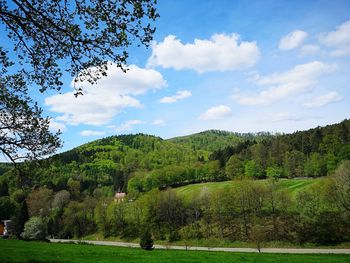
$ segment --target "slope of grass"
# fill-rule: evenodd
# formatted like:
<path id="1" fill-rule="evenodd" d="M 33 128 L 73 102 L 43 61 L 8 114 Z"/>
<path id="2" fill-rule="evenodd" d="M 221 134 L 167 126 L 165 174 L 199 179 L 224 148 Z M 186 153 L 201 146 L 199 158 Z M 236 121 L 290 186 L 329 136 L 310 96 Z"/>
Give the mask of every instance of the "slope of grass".
<path id="1" fill-rule="evenodd" d="M 68 244 L 55 244 L 36 242 L 27 242 L 15 240 L 0 240 L 0 262 L 5 263 L 35 263 L 49 263 L 68 262 L 72 263 L 89 262 L 100 263 L 119 262 L 123 263 L 144 262 L 150 263 L 165 262 L 218 262 L 222 263 L 229 262 L 257 262 L 261 263 L 270 262 L 280 262 L 289 263 L 293 262 L 304 263 L 320 263 L 324 262 L 335 263 L 349 262 L 349 255 L 321 255 L 317 254 L 309 255 L 287 254 L 268 254 L 246 253 L 211 252 L 189 251 L 163 250 L 146 251 L 139 249 L 101 246 Z"/>
<path id="2" fill-rule="evenodd" d="M 235 181 L 226 181 L 222 182 L 213 182 L 207 183 L 193 184 L 177 188 L 175 190 L 178 194 L 186 199 L 190 199 L 194 197 L 199 196 L 202 192 L 206 191 L 209 193 L 218 190 L 227 190 L 236 187 Z M 301 179 L 282 179 L 276 182 L 279 189 L 285 189 L 294 195 L 295 193 L 312 185 L 322 182 L 323 178 L 312 179 L 306 178 Z M 260 184 L 267 184 L 269 180 L 260 180 L 258 181 L 254 181 Z"/>

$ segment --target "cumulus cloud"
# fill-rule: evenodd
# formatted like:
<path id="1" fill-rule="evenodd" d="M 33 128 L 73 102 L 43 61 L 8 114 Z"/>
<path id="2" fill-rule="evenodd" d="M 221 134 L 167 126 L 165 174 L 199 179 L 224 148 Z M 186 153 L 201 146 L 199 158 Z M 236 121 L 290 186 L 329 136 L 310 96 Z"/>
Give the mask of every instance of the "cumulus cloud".
<path id="1" fill-rule="evenodd" d="M 336 27 L 336 30 L 326 33 L 324 33 L 320 35 L 320 42 L 330 47 L 334 48 L 335 49 L 331 51 L 331 55 L 335 56 L 339 56 L 350 55 L 350 20 L 349 20 L 344 23 Z"/>
<path id="2" fill-rule="evenodd" d="M 122 124 L 118 127 L 116 128 L 116 132 L 122 132 L 131 131 L 133 126 L 140 124 L 144 123 L 143 122 L 139 120 L 129 120 Z"/>
<path id="3" fill-rule="evenodd" d="M 175 95 L 161 98 L 159 101 L 161 103 L 174 103 L 178 101 L 192 96 L 191 92 L 187 90 L 180 90 L 182 91 L 178 91 Z"/>
<path id="4" fill-rule="evenodd" d="M 84 130 L 80 132 L 80 135 L 85 137 L 90 136 L 98 136 L 105 135 L 105 132 L 103 131 L 96 131 L 88 130 Z"/>
<path id="5" fill-rule="evenodd" d="M 133 96 L 144 94 L 150 90 L 156 90 L 166 86 L 166 82 L 158 71 L 151 69 L 146 69 L 140 68 L 134 65 L 129 66 L 127 73 L 123 73 L 115 64 L 111 64 L 108 69 L 107 76 L 99 80 L 96 86 L 85 82 L 81 83 L 76 83 L 76 87 L 82 87 L 84 91 L 84 95 L 74 98 L 74 91 L 51 96 L 45 99 L 45 105 L 50 107 L 51 111 L 62 114 L 55 119 L 70 125 L 86 124 L 93 125 L 101 125 L 106 123 L 124 109 L 128 107 L 142 107 L 141 103 Z"/>
<path id="6" fill-rule="evenodd" d="M 316 108 L 321 107 L 327 105 L 331 103 L 337 102 L 343 100 L 343 97 L 338 94 L 337 92 L 332 91 L 326 94 L 315 98 L 311 101 L 303 104 L 304 107 L 311 108 Z"/>
<path id="7" fill-rule="evenodd" d="M 306 38 L 308 34 L 304 31 L 300 30 L 295 30 L 297 31 L 294 31 L 281 38 L 279 42 L 279 49 L 284 50 L 291 50 L 301 45 Z"/>
<path id="8" fill-rule="evenodd" d="M 300 94 L 312 90 L 318 82 L 321 76 L 334 70 L 333 66 L 318 61 L 314 61 L 309 63 L 298 65 L 290 70 L 265 76 L 255 76 L 254 81 L 258 86 L 268 87 L 260 92 L 261 93 L 250 95 L 243 95 L 238 92 L 232 97 L 240 104 L 245 105 L 266 105 L 285 98 L 289 96 Z"/>
<path id="9" fill-rule="evenodd" d="M 228 106 L 224 105 L 218 105 L 220 106 L 215 106 L 210 108 L 205 112 L 201 115 L 200 114 L 199 119 L 204 120 L 214 120 L 226 118 L 232 116 L 232 112 L 230 108 Z"/>
<path id="10" fill-rule="evenodd" d="M 167 68 L 173 68 L 177 70 L 191 69 L 200 73 L 212 71 L 228 71 L 248 68 L 254 65 L 260 57 L 260 51 L 256 43 L 257 42 L 247 42 L 241 41 L 239 35 L 235 34 L 225 35 L 227 34 L 214 34 L 209 40 L 195 39 L 193 43 L 188 43 L 184 44 L 173 35 L 166 36 L 163 42 L 158 43 L 154 42 L 152 46 L 152 54 L 148 61 L 148 67 L 160 66 Z"/>

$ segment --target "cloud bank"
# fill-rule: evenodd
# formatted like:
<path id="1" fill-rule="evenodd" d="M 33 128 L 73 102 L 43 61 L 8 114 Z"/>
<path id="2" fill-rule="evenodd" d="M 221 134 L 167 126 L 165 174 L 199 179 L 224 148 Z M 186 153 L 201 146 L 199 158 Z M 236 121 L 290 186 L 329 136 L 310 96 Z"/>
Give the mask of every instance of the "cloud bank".
<path id="1" fill-rule="evenodd" d="M 350 19 L 342 24 L 336 27 L 336 30 L 326 33 L 320 35 L 320 42 L 332 48 L 334 48 L 334 50 L 332 50 L 330 54 L 334 56 L 341 56 L 350 55 Z"/>
<path id="2" fill-rule="evenodd" d="M 176 70 L 182 70 L 189 69 L 197 71 L 199 73 L 214 71 L 225 71 L 238 70 L 251 67 L 256 63 L 260 56 L 260 51 L 256 43 L 257 42 L 247 42 L 241 41 L 239 35 L 235 34 L 228 35 L 224 34 L 214 34 L 209 40 L 195 39 L 193 43 L 188 43 L 184 44 L 173 35 L 167 36 L 162 42 L 158 43 L 155 42 L 152 47 L 152 54 L 148 61 L 148 66 L 150 67 L 161 66 L 165 68 L 172 68 Z"/>
<path id="3" fill-rule="evenodd" d="M 309 63 L 298 65 L 290 70 L 265 76 L 255 76 L 254 83 L 260 86 L 267 87 L 259 93 L 254 95 L 243 95 L 238 92 L 233 97 L 239 104 L 246 105 L 267 105 L 285 98 L 289 96 L 296 95 L 312 90 L 318 82 L 321 76 L 334 70 L 333 66 L 318 61 L 314 61 Z"/>
<path id="4" fill-rule="evenodd" d="M 309 108 L 316 108 L 321 107 L 327 105 L 331 103 L 338 102 L 344 99 L 343 98 L 343 97 L 338 94 L 337 92 L 332 91 L 326 94 L 315 98 L 311 101 L 303 104 L 304 107 Z"/>
<path id="5" fill-rule="evenodd" d="M 279 49 L 284 50 L 291 50 L 296 48 L 301 45 L 308 35 L 305 31 L 299 30 L 295 30 L 297 31 L 294 31 L 281 38 L 279 42 Z"/>
<path id="6" fill-rule="evenodd" d="M 86 124 L 91 125 L 100 125 L 105 124 L 124 109 L 130 107 L 142 107 L 141 103 L 133 96 L 144 94 L 151 90 L 156 90 L 166 86 L 166 82 L 158 71 L 151 69 L 144 69 L 134 65 L 129 66 L 127 73 L 122 72 L 116 65 L 113 64 L 108 67 L 107 77 L 101 78 L 95 86 L 85 82 L 81 83 L 76 83 L 77 87 L 82 87 L 84 91 L 84 95 L 75 98 L 73 90 L 69 92 L 52 96 L 45 99 L 45 105 L 49 107 L 51 111 L 61 115 L 55 119 L 70 125 Z"/>

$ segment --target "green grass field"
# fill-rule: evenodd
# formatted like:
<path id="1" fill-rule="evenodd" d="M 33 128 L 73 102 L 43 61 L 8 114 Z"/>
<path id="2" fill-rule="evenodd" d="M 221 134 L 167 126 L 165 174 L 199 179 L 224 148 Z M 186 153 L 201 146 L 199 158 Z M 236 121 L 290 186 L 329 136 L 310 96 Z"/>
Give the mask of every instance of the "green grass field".
<path id="1" fill-rule="evenodd" d="M 216 190 L 227 190 L 236 186 L 235 181 L 226 181 L 222 182 L 213 182 L 207 183 L 193 184 L 181 187 L 175 188 L 176 193 L 182 196 L 186 199 L 191 199 L 196 196 L 200 195 L 202 191 L 212 192 Z M 297 193 L 297 192 L 310 186 L 322 182 L 323 178 L 317 178 L 315 179 L 282 179 L 276 182 L 279 189 L 285 189 L 293 195 Z M 261 184 L 267 184 L 269 180 L 258 180 L 254 182 Z"/>
<path id="2" fill-rule="evenodd" d="M 237 263 L 244 262 L 254 262 L 258 263 L 273 262 L 280 262 L 289 263 L 293 262 L 304 263 L 320 263 L 325 262 L 330 263 L 334 262 L 341 263 L 349 262 L 350 255 L 322 255 L 318 254 L 310 255 L 286 254 L 268 254 L 246 253 L 212 252 L 161 250 L 146 251 L 139 249 L 102 246 L 98 246 L 79 244 L 55 244 L 36 242 L 29 242 L 14 240 L 0 240 L 0 263 L 7 263 L 21 262 L 32 263 L 49 263 L 68 262 L 73 263 L 88 262 L 101 263 L 114 262 L 129 263 L 136 262 L 140 263 L 145 262 L 149 263 L 156 262 L 209 262 L 218 263 L 233 262 Z"/>

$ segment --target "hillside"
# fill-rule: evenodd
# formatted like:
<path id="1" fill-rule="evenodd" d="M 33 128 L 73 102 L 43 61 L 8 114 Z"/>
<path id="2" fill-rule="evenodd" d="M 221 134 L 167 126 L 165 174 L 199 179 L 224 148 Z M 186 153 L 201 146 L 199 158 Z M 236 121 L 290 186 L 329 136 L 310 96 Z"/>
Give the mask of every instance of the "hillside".
<path id="1" fill-rule="evenodd" d="M 138 178 L 146 176 L 151 173 L 151 177 L 163 177 L 157 182 L 149 182 L 147 187 L 141 186 L 134 186 L 142 191 L 149 190 L 154 187 L 163 187 L 185 183 L 178 179 L 164 180 L 169 173 L 188 171 L 197 176 L 192 182 L 224 180 L 226 178 L 219 178 L 218 167 L 207 159 L 212 152 L 206 149 L 217 149 L 221 145 L 234 145 L 247 139 L 251 140 L 255 138 L 253 134 L 240 135 L 227 132 L 210 131 L 188 136 L 183 141 L 178 138 L 167 140 L 155 136 L 142 134 L 113 136 L 108 137 L 88 143 L 68 151 L 38 162 L 39 166 L 33 163 L 25 165 L 22 170 L 26 173 L 26 180 L 32 185 L 46 185 L 56 190 L 63 189 L 69 180 L 75 180 L 80 182 L 83 191 L 87 190 L 91 193 L 98 187 L 107 187 L 110 194 L 116 191 L 126 191 L 129 179 L 134 177 Z M 257 134 L 256 139 L 262 136 Z"/>
<path id="2" fill-rule="evenodd" d="M 245 176 L 257 178 L 274 177 L 286 177 L 290 178 L 299 177 L 315 177 L 324 176 L 333 172 L 341 161 L 350 159 L 350 120 L 345 120 L 338 124 L 328 125 L 324 127 L 318 127 L 304 131 L 300 131 L 290 134 L 277 134 L 272 137 L 266 138 L 256 143 L 247 142 L 239 144 L 235 146 L 228 146 L 224 148 L 213 152 L 209 159 L 219 161 L 221 166 L 224 167 L 226 175 L 230 178 L 241 176 Z"/>
<path id="3" fill-rule="evenodd" d="M 185 146 L 185 147 L 189 147 L 194 150 L 198 149 L 212 152 L 228 146 L 232 146 L 236 145 L 241 142 L 249 140 L 250 141 L 260 141 L 265 138 L 271 137 L 273 135 L 267 132 L 253 133 L 237 133 L 225 131 L 217 130 L 210 130 L 186 136 L 177 137 L 169 139 L 168 141 Z"/>
<path id="4" fill-rule="evenodd" d="M 62 238 L 83 237 L 94 233 L 106 238 L 115 237 L 130 240 L 143 236 L 144 231 L 151 231 L 154 238 L 163 242 L 205 240 L 214 238 L 220 242 L 233 241 L 245 242 L 280 241 L 294 244 L 311 243 L 327 245 L 350 241 L 349 212 L 349 191 L 350 151 L 350 120 L 345 120 L 341 123 L 285 135 L 260 134 L 249 136 L 216 131 L 208 131 L 200 134 L 167 140 L 154 136 L 142 134 L 113 136 L 91 142 L 41 161 L 19 164 L 20 170 L 11 169 L 6 165 L 1 165 L 3 173 L 0 177 L 0 219 L 13 219 L 14 233 L 18 238 L 25 229 L 24 224 L 30 219 L 47 230 L 47 234 Z M 113 195 L 119 191 L 126 192 L 114 200 Z M 229 145 L 218 149 L 220 145 Z"/>
<path id="5" fill-rule="evenodd" d="M 350 159 L 350 120 L 345 120 L 341 123 L 283 135 L 272 135 L 268 133 L 261 133 L 255 134 L 249 133 L 243 134 L 213 130 L 203 132 L 183 137 L 178 137 L 167 140 L 155 136 L 143 134 L 112 136 L 97 140 L 39 162 L 25 164 L 22 168 L 27 185 L 45 185 L 57 191 L 66 188 L 68 182 L 73 180 L 79 182 L 82 192 L 87 191 L 91 194 L 96 188 L 103 188 L 105 192 L 111 194 L 116 191 L 142 192 L 157 188 L 175 187 L 188 184 L 204 182 L 223 181 L 239 177 L 264 178 L 269 177 L 290 178 L 307 176 L 312 177 L 324 176 L 332 172 L 342 160 Z M 9 166 L 1 165 L 0 173 L 10 173 Z M 9 181 L 14 178 L 9 176 Z"/>

